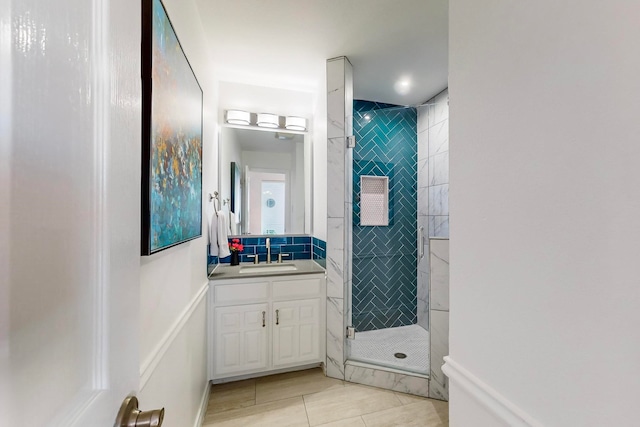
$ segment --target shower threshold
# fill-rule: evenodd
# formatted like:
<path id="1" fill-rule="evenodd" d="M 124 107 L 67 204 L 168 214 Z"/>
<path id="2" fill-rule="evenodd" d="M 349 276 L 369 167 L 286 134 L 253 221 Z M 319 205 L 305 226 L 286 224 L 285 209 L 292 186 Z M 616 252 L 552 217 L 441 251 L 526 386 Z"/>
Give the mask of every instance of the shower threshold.
<path id="1" fill-rule="evenodd" d="M 347 341 L 349 346 L 349 360 L 376 366 L 380 369 L 391 369 L 406 373 L 411 373 L 429 377 L 429 333 L 417 324 L 399 327 L 361 332 L 356 332 L 355 339 Z"/>
<path id="2" fill-rule="evenodd" d="M 420 378 L 428 380 L 431 379 L 429 375 L 420 373 L 410 372 L 406 370 L 391 368 L 377 364 L 370 363 L 357 361 L 352 359 L 347 359 L 344 364 L 356 367 L 366 368 L 371 370 L 391 373 L 406 376 Z M 349 379 L 346 380 L 350 381 Z"/>

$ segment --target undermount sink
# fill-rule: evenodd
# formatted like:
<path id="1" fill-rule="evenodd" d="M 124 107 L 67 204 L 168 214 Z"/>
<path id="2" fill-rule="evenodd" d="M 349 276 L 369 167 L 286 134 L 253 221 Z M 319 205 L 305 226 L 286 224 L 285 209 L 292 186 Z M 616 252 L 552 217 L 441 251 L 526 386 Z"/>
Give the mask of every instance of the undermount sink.
<path id="1" fill-rule="evenodd" d="M 271 272 L 288 271 L 292 271 L 297 270 L 296 265 L 288 263 L 273 263 L 275 264 L 253 265 L 241 266 L 239 272 L 240 273 L 252 273 Z"/>

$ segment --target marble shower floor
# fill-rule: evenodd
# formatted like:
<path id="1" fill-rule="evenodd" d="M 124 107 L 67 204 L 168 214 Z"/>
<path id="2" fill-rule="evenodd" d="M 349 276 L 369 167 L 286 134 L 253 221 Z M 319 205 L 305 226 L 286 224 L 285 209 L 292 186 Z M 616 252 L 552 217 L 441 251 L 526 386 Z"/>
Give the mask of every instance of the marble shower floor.
<path id="1" fill-rule="evenodd" d="M 282 374 L 212 386 L 207 412 L 202 427 L 228 427 L 239 426 L 282 427 L 289 426 L 316 427 L 448 427 L 448 403 L 351 383 L 325 377 L 321 368 L 308 370 Z"/>
<path id="2" fill-rule="evenodd" d="M 377 365 L 425 375 L 429 375 L 429 332 L 417 325 L 409 325 L 400 327 L 361 332 L 356 332 L 355 340 L 347 340 L 350 347 L 349 359 L 355 361 Z M 404 353 L 407 357 L 403 359 L 395 358 L 395 353 Z"/>

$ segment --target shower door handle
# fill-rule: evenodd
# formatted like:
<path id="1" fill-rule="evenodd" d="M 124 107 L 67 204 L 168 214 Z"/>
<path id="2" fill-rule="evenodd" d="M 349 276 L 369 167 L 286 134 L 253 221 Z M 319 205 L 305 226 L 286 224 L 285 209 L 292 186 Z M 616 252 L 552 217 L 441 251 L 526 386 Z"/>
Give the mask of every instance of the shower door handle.
<path id="1" fill-rule="evenodd" d="M 422 259 L 424 256 L 424 227 L 420 226 L 418 232 L 418 251 L 419 259 Z"/>

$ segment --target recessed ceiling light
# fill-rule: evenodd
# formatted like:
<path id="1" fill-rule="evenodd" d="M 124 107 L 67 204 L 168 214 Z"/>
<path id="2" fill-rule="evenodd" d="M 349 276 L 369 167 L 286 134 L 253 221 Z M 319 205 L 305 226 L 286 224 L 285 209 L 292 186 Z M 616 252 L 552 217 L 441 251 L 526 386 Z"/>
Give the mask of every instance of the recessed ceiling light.
<path id="1" fill-rule="evenodd" d="M 411 81 L 408 77 L 404 77 L 400 79 L 394 84 L 394 88 L 396 92 L 402 95 L 404 95 L 408 94 L 411 88 Z"/>

